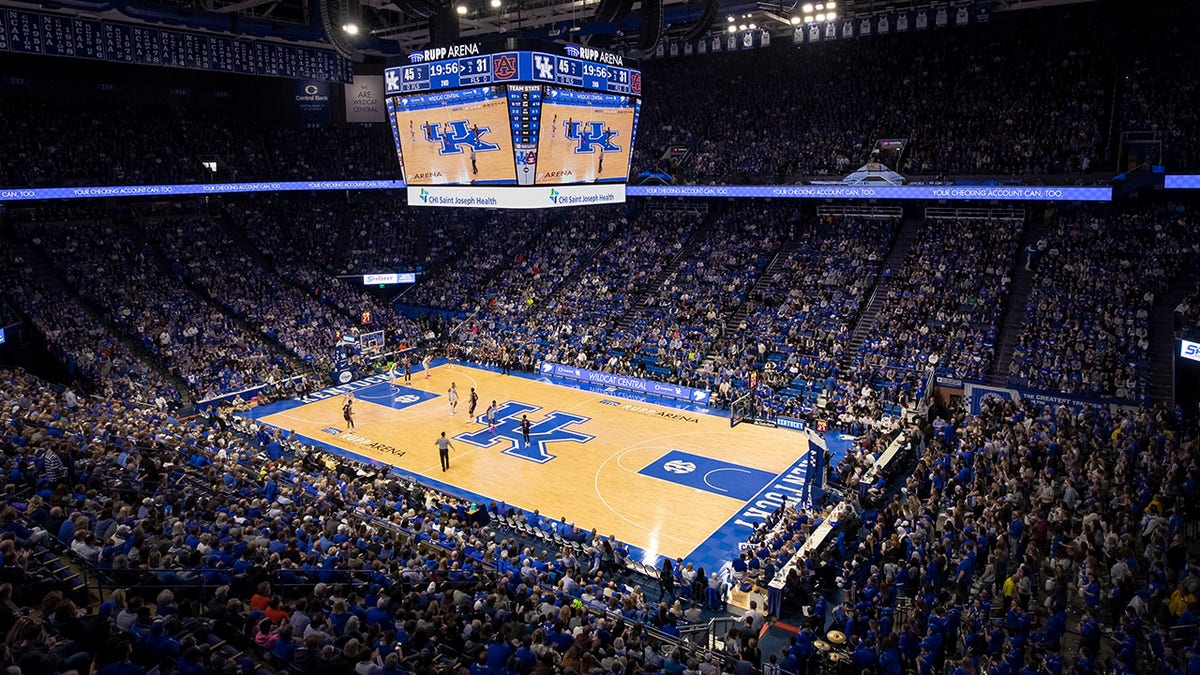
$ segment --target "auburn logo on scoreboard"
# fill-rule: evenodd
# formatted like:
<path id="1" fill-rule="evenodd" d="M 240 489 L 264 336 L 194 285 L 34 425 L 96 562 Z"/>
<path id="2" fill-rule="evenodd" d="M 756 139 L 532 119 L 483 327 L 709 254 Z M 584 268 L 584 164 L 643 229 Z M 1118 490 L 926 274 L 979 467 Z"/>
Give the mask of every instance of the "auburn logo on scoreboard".
<path id="1" fill-rule="evenodd" d="M 576 141 L 575 154 L 593 154 L 598 150 L 602 152 L 621 152 L 621 147 L 615 144 L 612 140 L 618 136 L 619 132 L 610 128 L 603 122 L 580 122 L 569 120 L 564 123 L 566 139 Z"/>
<path id="2" fill-rule="evenodd" d="M 485 126 L 471 125 L 468 120 L 454 120 L 444 123 L 428 122 L 421 125 L 426 142 L 441 144 L 437 152 L 441 155 L 457 155 L 463 153 L 463 146 L 467 146 L 472 152 L 486 152 L 500 150 L 500 146 L 482 138 L 491 132 L 490 127 Z"/>

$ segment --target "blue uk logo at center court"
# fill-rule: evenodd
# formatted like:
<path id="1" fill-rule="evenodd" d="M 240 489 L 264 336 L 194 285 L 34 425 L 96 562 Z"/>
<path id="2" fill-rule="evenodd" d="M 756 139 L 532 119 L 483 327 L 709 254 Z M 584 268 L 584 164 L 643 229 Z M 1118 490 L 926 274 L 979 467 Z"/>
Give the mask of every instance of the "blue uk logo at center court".
<path id="1" fill-rule="evenodd" d="M 642 469 L 639 474 L 694 488 L 744 501 L 752 499 L 762 488 L 775 478 L 776 474 L 676 450 L 673 450 Z"/>
<path id="2" fill-rule="evenodd" d="M 498 407 L 495 417 L 495 429 L 489 427 L 486 414 L 476 416 L 474 421 L 484 426 L 481 430 L 455 435 L 454 440 L 485 448 L 490 448 L 506 441 L 510 446 L 502 451 L 503 454 L 543 464 L 555 458 L 548 450 L 548 444 L 564 442 L 587 443 L 595 437 L 565 428 L 590 421 L 590 418 L 558 411 L 551 411 L 538 420 L 530 419 L 529 443 L 525 442 L 521 427 L 522 416 L 528 416 L 541 407 L 509 400 Z"/>

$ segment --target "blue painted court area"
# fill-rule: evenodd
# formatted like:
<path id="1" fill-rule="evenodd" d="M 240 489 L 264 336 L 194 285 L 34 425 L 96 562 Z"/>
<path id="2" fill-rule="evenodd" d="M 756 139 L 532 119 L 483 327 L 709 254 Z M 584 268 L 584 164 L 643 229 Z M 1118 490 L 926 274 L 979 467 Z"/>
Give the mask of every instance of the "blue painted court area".
<path id="1" fill-rule="evenodd" d="M 676 450 L 673 450 L 640 470 L 639 474 L 741 500 L 750 500 L 770 481 L 776 476 L 772 473 L 729 463 Z"/>
<path id="2" fill-rule="evenodd" d="M 370 386 L 354 392 L 355 398 L 361 400 L 396 409 L 402 409 L 431 399 L 438 398 L 438 394 L 393 384 L 383 383 Z"/>
<path id="3" fill-rule="evenodd" d="M 691 553 L 687 558 L 698 566 L 702 566 L 709 572 L 719 570 L 724 563 L 732 558 L 749 537 L 754 527 L 763 521 L 786 500 L 790 504 L 806 501 L 817 477 L 811 475 L 811 453 L 820 451 L 817 446 L 805 443 L 806 449 L 788 469 L 779 475 L 768 474 L 766 482 L 762 483 L 754 493 L 745 498 L 746 503 L 742 510 L 727 521 Z"/>

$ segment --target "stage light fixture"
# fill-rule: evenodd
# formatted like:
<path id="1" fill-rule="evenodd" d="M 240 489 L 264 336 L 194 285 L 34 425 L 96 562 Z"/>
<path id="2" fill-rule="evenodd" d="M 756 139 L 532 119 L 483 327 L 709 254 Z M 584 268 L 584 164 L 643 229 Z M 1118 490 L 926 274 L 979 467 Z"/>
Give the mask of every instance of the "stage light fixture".
<path id="1" fill-rule="evenodd" d="M 466 15 L 468 10 L 466 6 L 461 4 L 456 7 L 456 11 L 458 15 L 463 16 L 461 15 Z"/>

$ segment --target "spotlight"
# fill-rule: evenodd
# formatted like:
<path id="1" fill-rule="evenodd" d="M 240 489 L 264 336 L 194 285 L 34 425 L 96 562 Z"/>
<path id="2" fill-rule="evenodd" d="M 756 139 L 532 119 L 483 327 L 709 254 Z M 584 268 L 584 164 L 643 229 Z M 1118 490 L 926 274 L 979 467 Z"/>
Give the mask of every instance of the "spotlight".
<path id="1" fill-rule="evenodd" d="M 732 24 L 728 26 L 727 32 L 732 34 L 737 32 L 737 28 L 736 26 Z"/>
<path id="2" fill-rule="evenodd" d="M 801 21 L 800 17 L 796 16 L 792 16 L 790 19 L 790 24 L 794 26 L 798 25 L 802 22 Z"/>
<path id="3" fill-rule="evenodd" d="M 826 9 L 834 9 L 836 8 L 836 4 L 833 0 L 829 0 L 831 1 L 825 3 L 826 5 Z"/>
<path id="4" fill-rule="evenodd" d="M 456 7 L 456 11 L 458 15 L 466 15 L 468 10 L 466 6 L 461 4 Z"/>
<path id="5" fill-rule="evenodd" d="M 501 0 L 490 0 L 490 5 L 493 9 L 497 9 L 501 7 Z"/>
<path id="6" fill-rule="evenodd" d="M 748 27 L 744 24 L 740 24 L 738 27 L 738 30 L 743 31 L 745 31 L 747 28 Z"/>
<path id="7" fill-rule="evenodd" d="M 811 3 L 807 3 L 802 6 L 803 13 L 808 14 L 812 13 L 814 8 Z"/>
<path id="8" fill-rule="evenodd" d="M 824 4 L 820 3 L 817 3 L 814 8 L 818 11 L 824 10 Z"/>
<path id="9" fill-rule="evenodd" d="M 837 16 L 836 12 L 828 12 L 826 16 L 827 21 L 834 21 L 837 17 Z"/>
<path id="10" fill-rule="evenodd" d="M 754 30 L 757 28 L 756 24 L 752 23 L 748 25 L 750 30 Z"/>
<path id="11" fill-rule="evenodd" d="M 735 17 L 731 15 L 727 16 L 727 21 L 730 23 L 734 23 L 735 21 Z"/>
<path id="12" fill-rule="evenodd" d="M 359 30 L 358 25 L 353 23 L 347 23 L 342 26 L 342 30 L 346 33 L 350 35 L 357 35 Z"/>
<path id="13" fill-rule="evenodd" d="M 823 13 L 819 13 L 815 15 L 815 21 L 819 23 L 825 21 L 825 14 Z"/>

